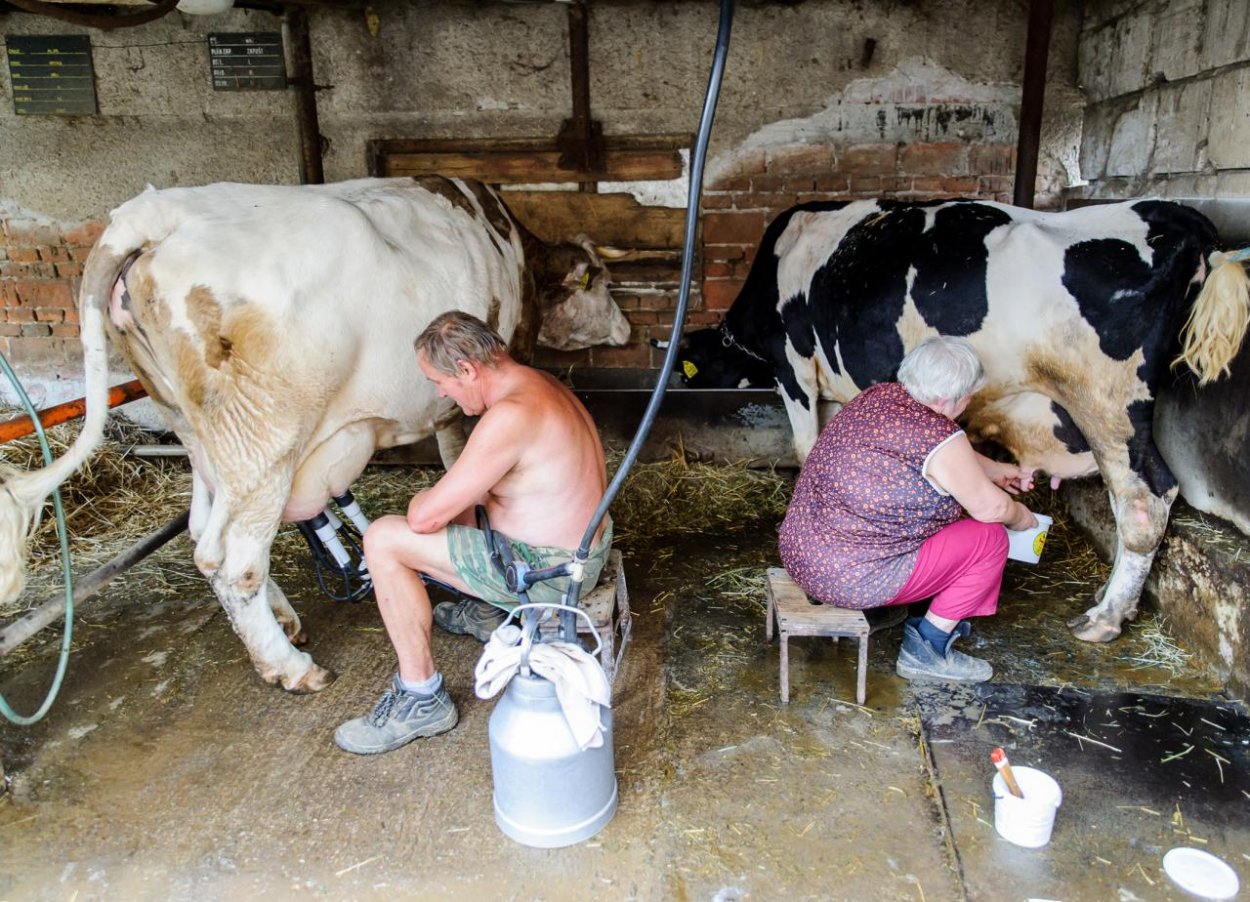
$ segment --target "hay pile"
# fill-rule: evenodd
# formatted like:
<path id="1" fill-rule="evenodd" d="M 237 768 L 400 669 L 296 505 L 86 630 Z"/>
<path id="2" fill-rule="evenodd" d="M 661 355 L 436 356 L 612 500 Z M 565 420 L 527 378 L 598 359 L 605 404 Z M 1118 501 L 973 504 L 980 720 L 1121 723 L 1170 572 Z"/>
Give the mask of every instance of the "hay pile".
<path id="1" fill-rule="evenodd" d="M 611 508 L 616 539 L 625 543 L 640 542 L 667 534 L 710 533 L 732 531 L 764 523 L 774 527 L 784 515 L 793 487 L 793 480 L 774 471 L 753 470 L 743 465 L 721 466 L 689 461 L 680 453 L 666 460 L 652 463 L 635 463 Z M 620 455 L 613 455 L 609 461 L 609 474 L 619 468 Z"/>
<path id="2" fill-rule="evenodd" d="M 124 420 L 113 416 L 109 421 L 104 442 L 83 467 L 60 487 L 75 573 L 86 573 L 187 509 L 190 503 L 191 483 L 189 466 L 183 458 L 140 459 L 127 454 L 135 444 L 152 444 L 153 435 Z M 43 516 L 32 537 L 29 566 L 30 584 L 19 604 L 22 609 L 42 597 L 41 588 L 60 586 L 59 545 L 51 501 L 44 505 Z M 36 435 L 0 445 L 0 464 L 22 471 L 44 466 L 43 455 Z M 54 458 L 63 454 L 80 431 L 81 423 L 67 423 L 45 431 Z M 0 611 L 1 616 L 14 611 Z"/>

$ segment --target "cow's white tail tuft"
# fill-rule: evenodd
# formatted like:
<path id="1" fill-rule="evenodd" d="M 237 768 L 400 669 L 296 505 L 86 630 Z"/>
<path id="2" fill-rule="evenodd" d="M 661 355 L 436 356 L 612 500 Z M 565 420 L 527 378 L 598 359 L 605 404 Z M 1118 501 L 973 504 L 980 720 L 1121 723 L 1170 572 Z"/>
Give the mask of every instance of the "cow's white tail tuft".
<path id="1" fill-rule="evenodd" d="M 46 467 L 24 473 L 9 469 L 0 476 L 0 603 L 12 602 L 24 589 L 29 537 L 38 522 L 43 503 L 53 490 L 81 466 L 101 442 L 107 417 L 108 370 L 104 319 L 109 293 L 120 272 L 123 256 L 109 253 L 98 244 L 89 257 L 84 273 L 80 299 L 81 339 L 84 351 L 86 415 L 82 431 L 65 453 Z"/>
<path id="2" fill-rule="evenodd" d="M 1182 351 L 1173 365 L 1186 364 L 1199 378 L 1199 384 L 1204 385 L 1228 374 L 1231 363 L 1238 353 L 1250 323 L 1250 279 L 1236 256 L 1215 252 L 1210 259 L 1211 270 L 1182 330 Z"/>

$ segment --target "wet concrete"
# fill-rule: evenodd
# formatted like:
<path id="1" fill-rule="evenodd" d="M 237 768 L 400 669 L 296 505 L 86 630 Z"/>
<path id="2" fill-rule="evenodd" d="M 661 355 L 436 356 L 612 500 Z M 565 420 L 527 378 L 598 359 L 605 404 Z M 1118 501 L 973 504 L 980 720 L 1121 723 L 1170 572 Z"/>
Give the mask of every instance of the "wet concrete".
<path id="1" fill-rule="evenodd" d="M 1090 844 L 1066 808 L 1045 851 L 1016 850 L 990 830 L 988 746 L 1008 744 L 1017 763 L 1048 765 L 1051 752 L 1002 713 L 982 717 L 985 699 L 911 687 L 892 673 L 898 632 L 871 637 L 868 705 L 854 706 L 855 655 L 850 644 L 802 638 L 791 642 L 792 704 L 779 705 L 776 644 L 763 643 L 763 592 L 723 580 L 725 573 L 757 574 L 776 562 L 773 523 L 757 523 L 725 535 L 670 536 L 625 548 L 636 627 L 615 688 L 616 760 L 621 797 L 617 817 L 593 840 L 561 850 L 532 850 L 505 839 L 493 824 L 487 722 L 494 702 L 476 700 L 470 681 L 480 647 L 467 637 L 436 636 L 436 653 L 462 717 L 455 731 L 373 759 L 339 753 L 330 739 L 337 723 L 368 710 L 395 666 L 373 603 L 335 604 L 318 599 L 297 542 L 286 542 L 274 570 L 306 622 L 314 657 L 341 673 L 338 682 L 314 697 L 295 697 L 261 685 L 206 586 L 195 577 L 183 538 L 101 597 L 80 622 L 69 678 L 50 716 L 33 728 L 0 727 L 0 750 L 13 787 L 0 801 L 0 899 L 380 897 L 550 899 L 854 899 L 1175 898 L 1158 868 L 1159 850 L 1203 840 L 1247 879 L 1247 810 L 1233 798 L 1219 823 L 1188 797 L 1180 800 L 1186 834 L 1174 833 L 1169 797 L 1141 790 L 1152 772 L 1107 759 L 1122 779 L 1104 781 L 1098 768 L 1063 775 L 1066 794 L 1088 795 L 1118 814 L 1100 824 L 1108 844 Z M 1001 614 L 982 625 L 971 650 L 995 661 L 997 683 L 1211 699 L 1222 687 L 1203 671 L 1156 667 L 1146 645 L 1146 616 L 1109 647 L 1076 644 L 1063 625 L 1097 583 L 1073 575 L 1073 596 L 1036 594 L 1035 572 L 1011 565 Z M 50 677 L 57 637 L 0 662 L 0 691 L 23 712 L 35 707 Z M 1033 717 L 1034 702 L 1005 690 L 1000 702 Z M 1107 750 L 1085 746 L 1091 763 Z"/>
<path id="2" fill-rule="evenodd" d="M 1240 707 L 1224 702 L 1153 695 L 993 684 L 971 690 L 919 693 L 917 698 L 958 854 L 961 876 L 971 898 L 997 898 L 1003 887 L 1025 888 L 1032 898 L 1103 898 L 1180 899 L 1192 898 L 1172 885 L 1162 869 L 1163 854 L 1181 845 L 1213 853 L 1245 876 L 1250 858 L 1250 721 Z M 1050 844 L 1042 849 L 1020 848 L 1004 841 L 994 832 L 994 802 L 987 788 L 994 771 L 985 767 L 995 746 L 1005 748 L 1013 764 L 1041 769 L 1056 779 L 1063 793 Z"/>

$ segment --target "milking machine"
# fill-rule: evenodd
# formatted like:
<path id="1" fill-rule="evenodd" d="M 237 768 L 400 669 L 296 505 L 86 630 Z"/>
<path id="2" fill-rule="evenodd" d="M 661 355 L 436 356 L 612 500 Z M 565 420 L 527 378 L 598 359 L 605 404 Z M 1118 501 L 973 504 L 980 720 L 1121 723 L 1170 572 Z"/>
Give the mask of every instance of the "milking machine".
<path id="1" fill-rule="evenodd" d="M 372 590 L 372 582 L 363 551 L 363 536 L 370 522 L 349 490 L 332 499 L 345 519 L 340 519 L 329 506 L 315 517 L 296 524 L 309 546 L 313 561 L 316 580 L 323 594 L 335 601 L 359 601 Z M 337 581 L 338 585 L 329 585 L 326 580 Z"/>

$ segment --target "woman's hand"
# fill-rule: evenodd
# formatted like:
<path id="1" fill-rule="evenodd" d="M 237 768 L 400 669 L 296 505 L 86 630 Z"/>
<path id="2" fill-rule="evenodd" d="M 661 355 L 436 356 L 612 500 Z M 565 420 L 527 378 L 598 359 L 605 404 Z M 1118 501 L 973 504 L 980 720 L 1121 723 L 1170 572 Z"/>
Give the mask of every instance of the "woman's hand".
<path id="1" fill-rule="evenodd" d="M 1015 502 L 1015 510 L 1013 519 L 1004 524 L 1008 529 L 1015 530 L 1027 530 L 1038 526 L 1038 521 L 1035 515 L 1029 509 L 1019 502 Z"/>
<path id="2" fill-rule="evenodd" d="M 1034 471 L 1022 469 L 1017 465 L 995 461 L 978 454 L 978 461 L 987 478 L 996 486 L 1013 495 L 1029 491 L 1033 488 L 1034 480 Z"/>
<path id="3" fill-rule="evenodd" d="M 1029 528 L 1037 523 L 1031 512 L 1010 495 L 1032 487 L 1032 472 L 1023 470 L 1017 466 L 989 460 L 975 451 L 964 434 L 957 434 L 930 454 L 926 476 L 941 489 L 948 493 L 977 521 L 989 523 L 1002 523 L 1012 530 Z"/>

